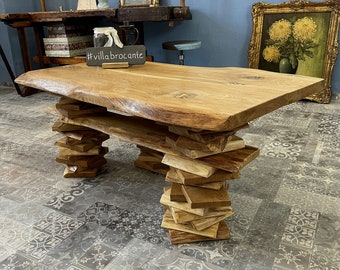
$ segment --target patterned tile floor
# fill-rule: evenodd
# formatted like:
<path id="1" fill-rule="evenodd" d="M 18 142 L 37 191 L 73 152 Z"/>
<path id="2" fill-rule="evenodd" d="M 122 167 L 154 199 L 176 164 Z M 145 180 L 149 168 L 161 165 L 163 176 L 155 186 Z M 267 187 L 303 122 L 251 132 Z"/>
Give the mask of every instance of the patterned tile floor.
<path id="1" fill-rule="evenodd" d="M 236 270 L 241 269 L 315 269 L 335 270 L 340 268 L 340 96 L 335 94 L 331 104 L 318 104 L 307 101 L 298 102 L 280 109 L 252 122 L 251 127 L 238 133 L 249 144 L 261 148 L 260 157 L 243 169 L 241 179 L 230 182 L 231 194 L 235 215 L 227 220 L 232 236 L 230 240 L 177 245 L 173 246 L 169 241 L 167 231 L 160 227 L 162 211 L 159 201 L 164 183 L 163 176 L 133 167 L 133 163 L 139 152 L 135 146 L 113 138 L 106 142 L 111 150 L 107 156 L 108 164 L 104 166 L 99 176 L 93 179 L 63 179 L 63 166 L 53 161 L 58 149 L 53 144 L 60 136 L 50 130 L 55 118 L 46 113 L 46 107 L 57 102 L 57 97 L 42 92 L 25 98 L 19 97 L 13 89 L 2 87 L 0 91 L 0 248 L 0 269 L 46 270 L 55 269 L 77 270 L 102 269 L 148 269 L 152 270 L 171 269 L 177 270 L 188 269 Z"/>

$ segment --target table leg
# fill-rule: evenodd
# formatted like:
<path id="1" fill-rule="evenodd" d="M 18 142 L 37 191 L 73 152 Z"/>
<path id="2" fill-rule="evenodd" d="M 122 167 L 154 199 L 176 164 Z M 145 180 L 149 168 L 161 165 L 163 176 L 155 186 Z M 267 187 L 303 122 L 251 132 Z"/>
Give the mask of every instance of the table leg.
<path id="1" fill-rule="evenodd" d="M 22 56 L 23 62 L 23 64 L 25 72 L 32 70 L 32 68 L 30 60 L 30 56 L 28 47 L 27 43 L 27 39 L 24 27 L 20 27 L 18 28 L 17 29 L 19 42 Z"/>
<path id="2" fill-rule="evenodd" d="M 59 152 L 56 161 L 65 164 L 66 166 L 64 173 L 64 178 L 85 178 L 97 176 L 99 169 L 102 165 L 106 164 L 106 160 L 104 156 L 108 152 L 108 148 L 101 145 L 105 140 L 109 139 L 109 135 L 85 126 L 65 123 L 62 116 L 53 126 L 51 130 L 59 132 L 64 135 L 62 138 L 55 143 L 59 148 Z M 71 118 L 74 116 L 78 117 L 85 116 L 93 111 L 104 110 L 104 108 L 88 104 L 71 99 L 65 98 L 61 98 L 56 107 L 61 115 Z"/>
<path id="3" fill-rule="evenodd" d="M 228 181 L 240 178 L 240 169 L 257 157 L 259 153 L 258 149 L 245 145 L 242 139 L 234 135 L 235 132 L 217 133 L 202 131 L 195 132 L 185 128 L 169 127 L 170 131 L 174 132 L 174 136 L 167 137 L 166 140 L 173 150 L 178 152 L 178 154 L 165 154 L 161 162 L 171 167 L 166 176 L 166 181 L 170 183 L 170 186 L 166 188 L 162 196 L 161 201 L 165 208 L 165 212 L 162 223 L 162 227 L 169 229 L 170 240 L 174 244 L 213 240 L 229 239 L 230 234 L 225 220 L 233 214 L 231 206 L 231 200 L 228 193 Z"/>
<path id="4" fill-rule="evenodd" d="M 45 62 L 44 61 L 45 50 L 44 49 L 43 38 L 44 36 L 43 29 L 42 25 L 36 24 L 33 25 L 33 26 L 35 37 L 36 44 L 37 48 L 37 52 L 39 64 L 40 68 L 45 68 L 46 66 Z"/>

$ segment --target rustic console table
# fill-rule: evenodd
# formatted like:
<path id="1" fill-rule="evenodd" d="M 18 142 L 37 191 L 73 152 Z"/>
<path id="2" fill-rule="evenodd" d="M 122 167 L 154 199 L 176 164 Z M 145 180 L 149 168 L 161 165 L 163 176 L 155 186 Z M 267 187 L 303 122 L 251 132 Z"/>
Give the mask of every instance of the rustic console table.
<path id="1" fill-rule="evenodd" d="M 276 73 L 261 70 L 231 67 L 227 68 L 210 68 L 183 66 L 149 62 L 144 65 L 131 67 L 124 69 L 105 69 L 80 64 L 30 71 L 18 77 L 15 82 L 62 96 L 55 108 L 60 117 L 52 129 L 65 135 L 56 143 L 60 148 L 57 161 L 66 164 L 64 177 L 92 177 L 96 175 L 98 167 L 105 163 L 104 155 L 108 150 L 100 144 L 111 135 L 136 144 L 142 150 L 134 165 L 165 174 L 168 184 L 160 200 L 165 210 L 162 226 L 169 229 L 170 238 L 173 244 L 220 239 L 228 239 L 230 235 L 225 221 L 233 212 L 228 192 L 229 181 L 240 177 L 240 170 L 259 155 L 259 149 L 247 145 L 236 133 L 239 129 L 247 127 L 249 121 L 262 116 L 283 106 L 299 100 L 322 89 L 323 79 Z"/>
<path id="2" fill-rule="evenodd" d="M 188 6 L 159 6 L 155 7 L 134 7 L 114 8 L 91 10 L 72 10 L 58 11 L 36 12 L 5 14 L 0 14 L 0 21 L 11 27 L 17 29 L 24 67 L 24 71 L 32 70 L 31 58 L 29 51 L 29 45 L 27 41 L 25 28 L 33 28 L 35 37 L 35 41 L 37 52 L 37 56 L 33 59 L 43 68 L 50 64 L 73 64 L 81 62 L 85 62 L 85 57 L 61 57 L 55 58 L 45 56 L 43 41 L 45 36 L 43 27 L 52 23 L 61 22 L 69 24 L 78 24 L 85 23 L 93 28 L 101 20 L 106 19 L 112 23 L 121 24 L 125 22 L 135 23 L 139 30 L 141 43 L 143 43 L 143 22 L 151 21 L 156 22 L 166 21 L 169 22 L 185 20 L 190 20 L 192 16 Z"/>

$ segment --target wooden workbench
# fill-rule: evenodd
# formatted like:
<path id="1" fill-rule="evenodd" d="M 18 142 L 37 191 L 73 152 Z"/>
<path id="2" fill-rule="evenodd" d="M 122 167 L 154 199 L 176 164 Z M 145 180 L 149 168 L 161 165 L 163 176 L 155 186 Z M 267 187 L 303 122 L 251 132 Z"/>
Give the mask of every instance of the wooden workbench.
<path id="1" fill-rule="evenodd" d="M 85 23 L 91 28 L 96 27 L 98 22 L 106 20 L 110 23 L 121 24 L 125 22 L 134 23 L 140 32 L 140 43 L 144 44 L 143 35 L 143 22 L 151 21 L 156 22 L 166 21 L 169 22 L 186 20 L 190 20 L 192 17 L 189 6 L 159 6 L 155 7 L 134 7 L 114 8 L 91 10 L 73 10 L 57 11 L 35 12 L 4 14 L 0 14 L 0 21 L 13 28 L 17 29 L 19 42 L 23 61 L 24 70 L 28 71 L 32 70 L 31 58 L 29 52 L 29 45 L 26 36 L 25 28 L 32 27 L 34 31 L 37 55 L 34 59 L 42 69 L 49 64 L 72 64 L 81 62 L 85 62 L 85 57 L 60 57 L 58 58 L 46 57 L 43 44 L 44 32 L 43 27 L 52 23 L 61 22 L 67 24 L 77 24 Z"/>
<path id="2" fill-rule="evenodd" d="M 240 170 L 259 155 L 259 149 L 246 144 L 236 133 L 240 129 L 247 127 L 248 122 L 286 105 L 322 90 L 323 79 L 270 72 L 261 70 L 234 67 L 218 68 L 192 67 L 148 62 L 144 65 L 110 70 L 81 64 L 31 71 L 18 77 L 15 82 L 62 96 L 55 109 L 61 117 L 52 128 L 65 136 L 55 144 L 61 148 L 56 161 L 66 164 L 64 177 L 94 177 L 98 166 L 105 164 L 104 154 L 109 150 L 101 146 L 108 134 L 136 144 L 141 150 L 139 157 L 135 162 L 136 166 L 165 174 L 165 179 L 169 184 L 160 200 L 165 209 L 162 226 L 169 229 L 170 238 L 173 244 L 221 239 L 228 239 L 230 235 L 225 220 L 233 214 L 228 191 L 229 181 L 240 178 Z"/>

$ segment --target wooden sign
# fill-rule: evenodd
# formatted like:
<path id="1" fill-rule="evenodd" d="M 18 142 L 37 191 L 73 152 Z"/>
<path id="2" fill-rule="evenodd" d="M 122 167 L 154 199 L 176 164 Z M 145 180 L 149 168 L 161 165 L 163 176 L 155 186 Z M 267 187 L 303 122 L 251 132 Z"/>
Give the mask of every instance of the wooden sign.
<path id="1" fill-rule="evenodd" d="M 144 45 L 133 45 L 129 46 L 124 46 L 123 48 L 115 47 L 91 47 L 86 50 L 86 61 L 88 66 L 101 66 L 105 63 L 111 63 L 128 62 L 129 65 L 141 65 L 145 63 L 146 59 L 146 50 Z"/>

